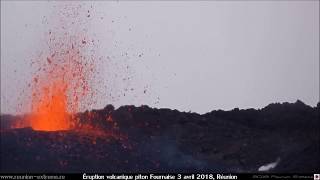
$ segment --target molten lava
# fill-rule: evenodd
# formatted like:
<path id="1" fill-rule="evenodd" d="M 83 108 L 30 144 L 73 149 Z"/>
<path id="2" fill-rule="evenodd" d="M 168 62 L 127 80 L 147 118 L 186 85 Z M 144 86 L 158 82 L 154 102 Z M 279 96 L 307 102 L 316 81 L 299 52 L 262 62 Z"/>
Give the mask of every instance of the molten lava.
<path id="1" fill-rule="evenodd" d="M 88 25 L 86 16 L 81 16 L 81 12 L 87 12 L 81 10 L 81 6 L 77 7 L 70 5 L 56 11 L 54 17 L 54 22 L 46 35 L 48 47 L 44 47 L 38 57 L 32 60 L 31 65 L 34 69 L 32 82 L 27 86 L 31 88 L 32 95 L 29 100 L 25 104 L 29 105 L 31 99 L 31 115 L 29 115 L 23 120 L 13 125 L 13 128 L 31 127 L 35 130 L 48 131 L 68 130 L 76 127 L 75 115 L 79 112 L 90 108 L 96 102 L 92 100 L 96 93 L 91 86 L 93 75 L 97 61 L 94 52 L 95 44 L 93 39 L 89 39 L 86 30 Z"/>
<path id="2" fill-rule="evenodd" d="M 67 86 L 64 82 L 58 81 L 52 83 L 51 86 L 44 88 L 42 92 L 39 95 L 41 96 L 39 101 L 35 101 L 33 109 L 34 116 L 30 119 L 31 127 L 35 130 L 51 131 L 62 130 L 67 130 L 71 128 L 70 118 L 67 113 L 67 98 L 66 94 Z"/>
<path id="3" fill-rule="evenodd" d="M 93 71 L 93 63 L 89 63 L 85 60 L 84 56 L 80 55 L 80 50 L 75 48 L 73 44 L 72 44 L 69 49 L 59 52 L 55 51 L 54 55 L 47 57 L 45 61 L 39 61 L 38 63 L 40 67 L 33 80 L 32 87 L 33 96 L 32 94 L 32 116 L 28 121 L 30 122 L 30 126 L 35 130 L 48 131 L 67 130 L 72 128 L 73 124 L 72 114 L 79 112 L 81 104 L 86 100 L 87 96 L 91 95 L 89 85 L 89 78 Z"/>

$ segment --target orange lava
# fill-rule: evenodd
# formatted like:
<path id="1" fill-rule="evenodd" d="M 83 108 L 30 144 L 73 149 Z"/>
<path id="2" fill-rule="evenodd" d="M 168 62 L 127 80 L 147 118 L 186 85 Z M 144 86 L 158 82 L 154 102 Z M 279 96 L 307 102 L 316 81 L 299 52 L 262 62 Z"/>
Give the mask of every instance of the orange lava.
<path id="1" fill-rule="evenodd" d="M 33 107 L 33 112 L 34 116 L 30 119 L 31 127 L 35 130 L 50 131 L 63 130 L 67 130 L 71 128 L 70 118 L 67 113 L 67 98 L 66 94 L 67 86 L 64 82 L 57 81 L 52 83 L 50 87 L 44 88 L 40 95 L 41 96 L 39 101 L 35 101 Z"/>
<path id="2" fill-rule="evenodd" d="M 31 65 L 34 69 L 32 81 L 28 86 L 32 93 L 30 99 L 26 104 L 31 100 L 31 114 L 26 117 L 23 122 L 21 121 L 13 125 L 13 128 L 31 127 L 35 130 L 48 131 L 68 130 L 74 128 L 77 121 L 75 119 L 76 113 L 89 109 L 94 104 L 93 99 L 95 92 L 91 86 L 92 79 L 95 69 L 96 60 L 94 52 L 95 44 L 93 39 L 89 39 L 86 31 L 88 24 L 86 21 L 87 17 L 83 18 L 80 13 L 85 11 L 81 11 L 81 7 L 70 5 L 62 8 L 55 12 L 54 20 L 57 20 L 57 24 L 53 24 L 49 30 L 45 35 L 47 39 L 46 44 L 49 46 L 43 48 L 38 58 L 32 60 Z"/>
<path id="3" fill-rule="evenodd" d="M 79 112 L 82 104 L 90 94 L 89 79 L 93 71 L 93 65 L 84 60 L 84 57 L 80 55 L 80 50 L 75 48 L 73 44 L 72 44 L 69 49 L 57 54 L 57 52 L 49 57 L 44 61 L 39 61 L 38 63 L 40 67 L 38 72 L 36 73 L 32 83 L 32 117 L 29 119 L 30 125 L 34 130 L 49 131 L 67 130 L 73 128 L 73 123 L 72 114 Z"/>

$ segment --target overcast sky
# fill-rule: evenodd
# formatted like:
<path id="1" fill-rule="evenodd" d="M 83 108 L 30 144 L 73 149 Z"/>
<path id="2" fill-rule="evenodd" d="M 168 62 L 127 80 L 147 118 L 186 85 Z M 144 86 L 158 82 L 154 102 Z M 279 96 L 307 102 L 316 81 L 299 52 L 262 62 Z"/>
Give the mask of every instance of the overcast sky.
<path id="1" fill-rule="evenodd" d="M 314 107 L 319 100 L 319 1 L 264 1 L 260 2 L 250 1 L 211 1 L 173 1 L 154 1 L 150 2 L 142 1 L 113 1 L 105 2 L 101 1 L 91 2 L 81 2 L 84 11 L 92 5 L 93 9 L 88 21 L 90 34 L 99 40 L 98 53 L 105 58 L 111 58 L 100 67 L 103 74 L 101 81 L 104 85 L 94 85 L 99 89 L 98 104 L 94 107 L 87 108 L 100 108 L 110 103 L 117 107 L 121 105 L 130 104 L 139 105 L 144 104 L 154 107 L 163 107 L 193 112 L 204 113 L 214 109 L 253 108 L 260 108 L 272 102 L 294 102 L 299 99 Z M 44 22 L 54 23 L 58 8 L 66 4 L 77 5 L 76 1 L 71 2 L 1 1 L 1 113 L 16 113 L 17 102 L 31 94 L 27 86 L 32 77 L 32 70 L 29 65 L 30 59 L 35 58 L 45 45 L 43 34 L 48 30 L 48 26 Z M 122 82 L 121 77 L 131 77 L 130 81 Z M 123 96 L 126 88 L 135 89 Z M 125 70 L 128 65 L 129 70 Z"/>

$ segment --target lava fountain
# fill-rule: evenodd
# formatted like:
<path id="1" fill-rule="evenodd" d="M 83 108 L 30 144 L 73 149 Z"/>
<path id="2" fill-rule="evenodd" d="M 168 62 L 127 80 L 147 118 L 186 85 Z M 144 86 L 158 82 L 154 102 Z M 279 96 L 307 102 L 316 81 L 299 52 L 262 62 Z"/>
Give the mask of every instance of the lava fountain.
<path id="1" fill-rule="evenodd" d="M 35 130 L 48 131 L 68 130 L 75 127 L 77 121 L 75 117 L 77 113 L 90 108 L 96 101 L 93 100 L 96 92 L 91 86 L 94 75 L 95 68 L 97 64 L 97 59 L 93 49 L 96 47 L 94 39 L 88 38 L 87 30 L 89 26 L 88 20 L 89 16 L 86 14 L 89 10 L 84 11 L 81 5 L 72 4 L 60 8 L 55 11 L 54 22 L 45 34 L 47 47 L 44 46 L 38 57 L 32 60 L 31 65 L 34 70 L 32 80 L 29 84 L 32 93 L 30 99 L 26 104 L 31 104 L 31 115 L 26 117 L 23 122 L 19 122 L 13 125 L 13 128 L 20 128 L 29 126 Z M 50 24 L 44 21 L 46 25 Z"/>
<path id="2" fill-rule="evenodd" d="M 51 82 L 52 84 L 44 89 L 40 94 L 40 100 L 35 100 L 33 105 L 32 112 L 35 115 L 30 119 L 31 127 L 35 130 L 55 131 L 56 130 L 67 130 L 71 127 L 70 123 L 70 119 L 67 113 L 67 99 L 66 94 L 67 86 L 65 82 L 61 81 Z"/>
<path id="3" fill-rule="evenodd" d="M 29 120 L 31 127 L 35 130 L 50 131 L 63 130 L 67 130 L 73 127 L 72 115 L 79 112 L 81 104 L 90 93 L 89 79 L 90 75 L 93 71 L 93 63 L 89 63 L 85 59 L 85 57 L 81 55 L 79 48 L 74 48 L 76 47 L 73 43 L 68 51 L 55 51 L 51 56 L 46 58 L 46 61 L 37 61 L 40 67 L 38 72 L 33 79 L 32 88 L 32 115 Z M 84 44 L 83 40 L 80 41 Z"/>

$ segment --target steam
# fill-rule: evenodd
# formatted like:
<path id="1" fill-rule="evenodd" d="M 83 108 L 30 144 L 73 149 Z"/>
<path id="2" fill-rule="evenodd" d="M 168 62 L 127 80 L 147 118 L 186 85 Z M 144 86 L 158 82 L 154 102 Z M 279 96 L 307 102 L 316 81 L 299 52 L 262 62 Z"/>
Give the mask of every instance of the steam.
<path id="1" fill-rule="evenodd" d="M 277 158 L 277 160 L 275 162 L 269 163 L 260 167 L 259 167 L 258 171 L 263 172 L 269 171 L 273 169 L 277 166 L 280 161 L 280 158 Z"/>

